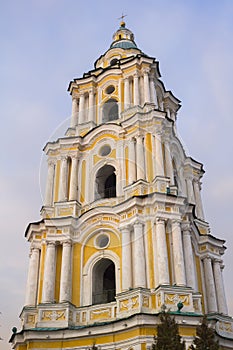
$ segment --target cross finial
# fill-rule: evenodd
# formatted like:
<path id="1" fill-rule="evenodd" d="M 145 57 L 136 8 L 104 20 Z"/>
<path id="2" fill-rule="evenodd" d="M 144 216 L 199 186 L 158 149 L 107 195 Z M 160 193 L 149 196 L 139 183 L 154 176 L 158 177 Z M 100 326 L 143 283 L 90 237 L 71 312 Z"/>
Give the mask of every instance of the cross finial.
<path id="1" fill-rule="evenodd" d="M 128 15 L 125 14 L 125 16 L 122 11 L 122 16 L 117 19 L 122 21 L 120 23 L 121 26 L 125 26 L 124 18 Z"/>

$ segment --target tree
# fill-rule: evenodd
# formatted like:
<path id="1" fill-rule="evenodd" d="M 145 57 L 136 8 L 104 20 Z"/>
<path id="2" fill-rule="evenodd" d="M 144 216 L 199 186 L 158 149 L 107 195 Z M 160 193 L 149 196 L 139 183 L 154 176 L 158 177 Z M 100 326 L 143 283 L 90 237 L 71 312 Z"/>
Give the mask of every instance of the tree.
<path id="1" fill-rule="evenodd" d="M 163 311 L 160 315 L 160 324 L 157 325 L 157 337 L 154 338 L 154 342 L 152 345 L 152 350 L 184 350 L 185 348 L 185 342 L 184 342 L 179 334 L 178 326 L 176 322 L 174 317 L 173 317 L 167 312 Z"/>
<path id="2" fill-rule="evenodd" d="M 207 317 L 205 315 L 200 326 L 197 326 L 196 333 L 197 334 L 193 341 L 194 345 L 191 345 L 191 349 L 194 350 L 219 350 L 220 348 L 218 343 L 219 342 L 215 340 L 215 333 L 214 329 L 210 328 L 208 325 Z"/>

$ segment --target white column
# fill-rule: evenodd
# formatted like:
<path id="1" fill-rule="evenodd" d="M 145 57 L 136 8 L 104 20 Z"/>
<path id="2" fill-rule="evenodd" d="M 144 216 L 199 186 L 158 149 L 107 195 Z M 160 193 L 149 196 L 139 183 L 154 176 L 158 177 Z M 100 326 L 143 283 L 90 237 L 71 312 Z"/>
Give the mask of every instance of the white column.
<path id="1" fill-rule="evenodd" d="M 128 161 L 129 167 L 129 184 L 132 184 L 136 179 L 136 164 L 135 157 L 136 159 L 135 148 L 135 140 L 133 138 L 129 141 L 128 148 L 129 152 L 128 150 L 129 157 Z"/>
<path id="2" fill-rule="evenodd" d="M 213 275 L 212 264 L 212 259 L 208 256 L 204 258 L 204 270 L 205 278 L 206 296 L 207 306 L 208 312 L 217 312 L 217 308 L 216 295 L 214 279 Z"/>
<path id="3" fill-rule="evenodd" d="M 188 202 L 192 204 L 194 204 L 195 203 L 194 196 L 193 184 L 193 180 L 191 176 L 190 175 L 186 178 L 187 188 Z"/>
<path id="4" fill-rule="evenodd" d="M 219 313 L 228 314 L 226 299 L 225 293 L 223 280 L 222 271 L 221 261 L 220 261 L 216 259 L 214 261 L 213 267 L 215 284 L 216 294 L 217 298 L 218 310 Z"/>
<path id="5" fill-rule="evenodd" d="M 78 105 L 77 100 L 74 96 L 72 99 L 72 108 L 71 123 L 71 128 L 75 128 L 78 123 Z"/>
<path id="6" fill-rule="evenodd" d="M 132 258 L 131 247 L 130 232 L 130 228 L 126 227 L 126 228 L 121 229 L 122 241 L 122 291 L 127 290 L 132 287 Z"/>
<path id="7" fill-rule="evenodd" d="M 143 72 L 144 76 L 143 74 L 144 80 L 144 103 L 148 103 L 152 102 L 150 100 L 150 91 L 149 78 L 149 74 L 148 76 L 149 72 L 147 71 L 145 71 Z"/>
<path id="8" fill-rule="evenodd" d="M 196 289 L 195 276 L 195 272 L 194 259 L 192 246 L 191 237 L 191 230 L 189 226 L 187 225 L 182 225 L 183 231 L 183 237 L 184 257 L 185 264 L 186 278 L 186 282 L 187 286 L 193 288 L 194 290 Z"/>
<path id="9" fill-rule="evenodd" d="M 158 218 L 156 220 L 156 236 L 157 256 L 157 261 L 154 263 L 156 264 L 158 269 L 159 285 L 168 285 L 170 284 L 168 264 L 168 256 L 166 238 L 165 226 L 165 222 L 164 219 Z"/>
<path id="10" fill-rule="evenodd" d="M 43 284 L 42 297 L 42 303 L 49 303 L 54 302 L 55 283 L 56 263 L 56 251 L 55 242 L 48 242 L 47 245 L 45 261 L 44 276 Z"/>
<path id="11" fill-rule="evenodd" d="M 196 205 L 197 217 L 201 219 L 204 219 L 203 209 L 201 197 L 200 190 L 200 184 L 198 179 L 194 179 L 193 183 L 194 193 Z"/>
<path id="12" fill-rule="evenodd" d="M 72 159 L 71 168 L 70 185 L 69 200 L 77 200 L 78 194 L 78 157 L 73 156 L 71 159 Z"/>
<path id="13" fill-rule="evenodd" d="M 140 135 L 136 137 L 136 160 L 137 176 L 137 180 L 141 179 L 145 179 L 145 159 L 144 150 L 143 139 L 141 135 Z"/>
<path id="14" fill-rule="evenodd" d="M 45 198 L 44 205 L 47 206 L 51 206 L 53 201 L 54 182 L 55 168 L 55 162 L 51 160 L 49 160 L 48 163 L 48 173 L 46 185 Z"/>
<path id="15" fill-rule="evenodd" d="M 170 110 L 171 109 L 167 108 L 165 110 L 167 114 L 167 116 L 170 120 L 171 119 L 171 115 Z"/>
<path id="16" fill-rule="evenodd" d="M 155 87 L 155 83 L 153 77 L 151 77 L 150 80 L 150 91 L 151 101 L 154 105 L 155 104 L 156 109 L 158 106 L 157 95 Z"/>
<path id="17" fill-rule="evenodd" d="M 173 251 L 174 267 L 175 277 L 175 281 L 176 285 L 181 286 L 187 285 L 186 284 L 185 274 L 184 259 L 183 250 L 182 239 L 180 223 L 178 220 L 174 220 L 173 222 L 172 220 L 172 231 Z"/>
<path id="18" fill-rule="evenodd" d="M 134 259 L 133 263 L 134 269 L 134 287 L 146 287 L 146 275 L 145 254 L 144 242 L 143 231 L 143 227 L 142 223 L 138 222 L 137 222 L 133 225 L 134 229 Z"/>
<path id="19" fill-rule="evenodd" d="M 137 73 L 135 73 L 134 76 L 134 105 L 140 105 L 140 101 L 139 88 L 139 77 Z"/>
<path id="20" fill-rule="evenodd" d="M 83 92 L 81 95 L 80 93 L 79 108 L 79 122 L 80 124 L 85 122 L 85 97 Z"/>
<path id="21" fill-rule="evenodd" d="M 155 142 L 155 137 L 156 136 L 152 135 L 152 157 L 153 173 L 153 178 L 155 178 L 156 174 L 156 157 Z"/>
<path id="22" fill-rule="evenodd" d="M 68 164 L 67 161 L 67 157 L 63 157 L 61 160 L 60 178 L 59 187 L 59 201 L 66 201 L 67 199 L 67 168 Z"/>
<path id="23" fill-rule="evenodd" d="M 122 79 L 120 78 L 118 82 L 118 96 L 120 96 L 120 101 L 118 103 L 119 111 L 119 115 L 121 115 L 121 113 L 124 109 L 124 107 L 123 102 L 121 98 L 122 94 L 122 89 L 123 91 L 122 87 L 123 83 L 122 85 Z"/>
<path id="24" fill-rule="evenodd" d="M 158 129 L 155 135 L 155 142 L 156 160 L 156 176 L 164 176 L 164 166 L 163 155 L 162 144 L 161 135 L 162 131 Z"/>
<path id="25" fill-rule="evenodd" d="M 166 140 L 164 145 L 165 153 L 165 158 L 166 172 L 166 176 L 170 178 L 170 185 L 174 185 L 174 179 L 173 168 L 171 155 L 169 142 Z"/>
<path id="26" fill-rule="evenodd" d="M 40 253 L 39 248 L 32 247 L 30 255 L 29 266 L 27 283 L 26 288 L 26 294 L 25 305 L 28 306 L 34 306 L 36 305 L 37 297 L 38 281 L 39 273 L 39 263 Z"/>
<path id="27" fill-rule="evenodd" d="M 126 109 L 130 107 L 130 90 L 129 79 L 127 76 L 124 80 L 124 109 Z"/>
<path id="28" fill-rule="evenodd" d="M 71 275 L 72 277 L 71 264 L 71 253 L 72 249 L 71 242 L 69 241 L 64 241 L 62 245 L 62 263 L 61 268 L 60 289 L 60 295 L 59 300 L 60 302 L 71 301 L 71 286 L 72 282 Z"/>
<path id="29" fill-rule="evenodd" d="M 92 88 L 89 92 L 89 107 L 88 120 L 91 122 L 95 122 L 95 111 L 94 94 L 94 89 Z"/>

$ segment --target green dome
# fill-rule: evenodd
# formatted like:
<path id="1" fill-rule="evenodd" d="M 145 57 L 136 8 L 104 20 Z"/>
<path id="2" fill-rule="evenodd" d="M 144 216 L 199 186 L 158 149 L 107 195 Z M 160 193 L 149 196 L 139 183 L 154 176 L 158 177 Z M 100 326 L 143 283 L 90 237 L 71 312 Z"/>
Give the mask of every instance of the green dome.
<path id="1" fill-rule="evenodd" d="M 110 47 L 111 48 L 115 48 L 130 49 L 132 48 L 137 49 L 137 44 L 136 46 L 135 42 L 128 40 L 120 40 L 116 42 L 113 42 Z"/>

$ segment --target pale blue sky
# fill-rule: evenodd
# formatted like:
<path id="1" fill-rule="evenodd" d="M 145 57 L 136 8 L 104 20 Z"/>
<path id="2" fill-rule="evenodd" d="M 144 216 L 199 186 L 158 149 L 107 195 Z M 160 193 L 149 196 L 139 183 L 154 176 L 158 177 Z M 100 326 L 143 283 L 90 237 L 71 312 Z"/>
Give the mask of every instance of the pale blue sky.
<path id="1" fill-rule="evenodd" d="M 40 164 L 43 146 L 58 127 L 57 135 L 62 135 L 64 128 L 59 127 L 70 116 L 71 102 L 67 89 L 69 81 L 93 68 L 94 61 L 109 48 L 113 33 L 118 27 L 118 18 L 123 11 L 127 14 L 126 21 L 127 25 L 134 33 L 137 44 L 144 52 L 158 59 L 163 80 L 167 89 L 172 91 L 183 102 L 178 118 L 178 129 L 189 155 L 203 163 L 206 171 L 203 181 L 203 196 L 206 220 L 210 222 L 212 234 L 227 240 L 227 250 L 224 261 L 226 265 L 224 274 L 230 314 L 233 314 L 232 276 L 233 252 L 232 206 L 233 190 L 233 163 L 232 159 L 233 145 L 233 47 L 232 43 L 233 29 L 233 0 L 208 0 L 204 1 L 188 0 L 101 1 L 57 0 L 1 0 L 0 5 L 0 93 L 2 126 L 1 139 L 1 229 L 0 274 L 0 325 L 0 336 L 4 338 L 0 345 L 4 350 L 10 348 L 7 343 L 13 326 L 18 326 L 18 316 L 23 305 L 27 272 L 29 244 L 24 240 L 24 230 L 29 222 L 38 220 L 41 203 L 40 182 Z"/>

